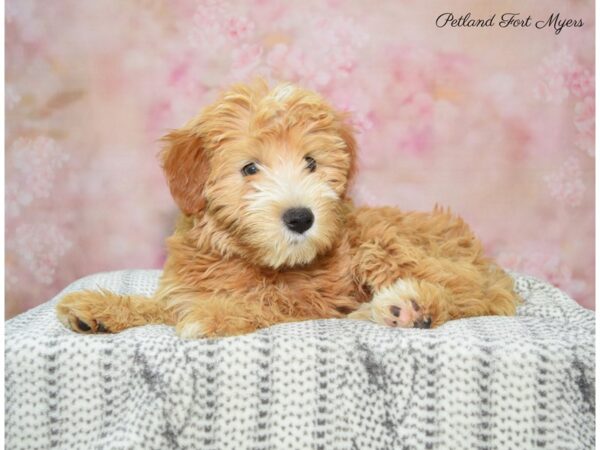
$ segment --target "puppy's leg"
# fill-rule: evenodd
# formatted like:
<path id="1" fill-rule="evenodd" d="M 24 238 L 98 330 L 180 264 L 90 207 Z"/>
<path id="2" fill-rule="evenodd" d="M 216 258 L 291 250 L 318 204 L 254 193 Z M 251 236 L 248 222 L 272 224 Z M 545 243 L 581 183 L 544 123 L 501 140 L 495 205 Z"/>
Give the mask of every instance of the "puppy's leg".
<path id="1" fill-rule="evenodd" d="M 176 331 L 180 337 L 190 339 L 206 337 L 216 337 L 242 335 L 279 323 L 292 322 L 315 319 L 326 317 L 343 317 L 342 313 L 333 308 L 324 312 L 315 312 L 315 307 L 310 305 L 298 305 L 295 300 L 286 294 L 277 293 L 275 289 L 267 293 L 257 293 L 242 295 L 235 295 L 194 292 L 170 294 L 168 301 L 168 308 L 176 319 Z M 348 301 L 340 301 L 341 305 L 345 305 Z"/>
<path id="2" fill-rule="evenodd" d="M 412 244 L 404 238 L 396 235 L 391 235 L 380 238 L 373 237 L 359 246 L 354 252 L 352 262 L 352 274 L 358 284 L 368 286 L 371 290 L 376 291 L 392 284 L 400 277 L 409 273 L 411 268 L 415 266 L 418 261 L 426 257 L 424 251 Z"/>
<path id="3" fill-rule="evenodd" d="M 179 319 L 176 324 L 176 330 L 178 335 L 185 339 L 195 339 L 205 337 L 230 336 L 245 334 L 255 331 L 258 327 L 255 320 L 242 312 L 244 309 L 236 302 L 228 298 L 217 298 L 202 299 L 196 306 L 190 306 L 181 314 Z"/>
<path id="4" fill-rule="evenodd" d="M 413 269 L 415 276 L 398 280 L 391 285 L 376 291 L 371 302 L 367 304 L 370 309 L 370 320 L 393 327 L 436 327 L 452 319 L 491 315 L 514 315 L 520 300 L 513 289 L 513 281 L 504 271 L 492 264 L 481 267 L 438 259 L 428 259 Z"/>
<path id="5" fill-rule="evenodd" d="M 419 280 L 424 280 L 432 284 L 442 286 L 447 294 L 446 305 L 449 319 L 491 315 L 514 315 L 520 300 L 514 290 L 512 278 L 496 265 L 483 257 L 473 261 L 438 257 L 434 258 L 428 257 L 418 263 L 411 271 L 411 276 Z"/>
<path id="6" fill-rule="evenodd" d="M 360 285 L 367 286 L 374 294 L 371 302 L 363 305 L 360 309 L 350 314 L 347 318 L 361 320 L 369 320 L 389 326 L 426 328 L 438 326 L 448 320 L 447 305 L 449 294 L 440 284 L 419 280 L 411 276 L 413 270 L 426 256 L 423 250 L 408 242 L 405 238 L 395 235 L 389 235 L 383 239 L 373 237 L 359 246 L 353 256 L 352 267 L 353 276 Z"/>
<path id="7" fill-rule="evenodd" d="M 186 294 L 181 293 L 171 296 L 168 301 L 168 307 L 173 313 L 176 318 L 176 331 L 179 336 L 186 339 L 195 339 L 205 337 L 230 336 L 246 334 L 273 323 L 286 321 L 285 317 L 277 312 L 275 308 L 264 308 L 260 302 L 252 298 L 238 297 L 191 292 Z"/>
<path id="8" fill-rule="evenodd" d="M 166 312 L 164 302 L 156 299 L 139 296 L 125 295 L 118 295 L 105 290 L 95 291 L 86 290 L 68 294 L 60 300 L 56 307 L 57 315 L 60 321 L 67 327 L 74 331 L 82 333 L 95 333 L 104 332 L 115 333 L 128 328 L 153 323 L 161 323 L 172 324 L 174 319 Z"/>

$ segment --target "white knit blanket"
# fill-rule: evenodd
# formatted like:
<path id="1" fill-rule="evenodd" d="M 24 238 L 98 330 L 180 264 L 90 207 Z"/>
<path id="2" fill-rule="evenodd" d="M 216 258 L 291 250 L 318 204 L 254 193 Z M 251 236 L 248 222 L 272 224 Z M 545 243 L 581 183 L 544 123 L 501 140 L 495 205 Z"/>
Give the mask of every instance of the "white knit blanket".
<path id="1" fill-rule="evenodd" d="M 51 301 L 6 322 L 6 448 L 13 449 L 226 449 L 524 449 L 533 448 L 590 449 L 594 447 L 595 395 L 595 313 L 582 308 L 556 288 L 530 277 L 517 276 L 517 290 L 526 300 L 517 317 L 484 317 L 450 322 L 437 329 L 392 329 L 366 322 L 333 319 L 279 325 L 242 337 L 188 341 L 177 338 L 172 327 L 157 325 L 130 329 L 115 335 L 79 335 L 64 328 L 55 317 L 54 304 L 65 291 L 102 287 L 121 293 L 152 294 L 160 271 L 123 271 L 90 276 L 76 282 Z"/>

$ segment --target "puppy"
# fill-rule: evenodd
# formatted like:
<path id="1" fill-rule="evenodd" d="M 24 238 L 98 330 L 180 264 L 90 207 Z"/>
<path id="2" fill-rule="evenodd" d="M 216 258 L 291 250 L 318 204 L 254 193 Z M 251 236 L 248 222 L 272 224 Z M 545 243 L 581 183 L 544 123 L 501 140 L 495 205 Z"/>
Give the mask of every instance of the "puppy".
<path id="1" fill-rule="evenodd" d="M 152 323 L 173 324 L 182 338 L 240 335 L 281 322 L 348 317 L 395 327 L 434 328 L 452 319 L 484 315 L 513 315 L 518 301 L 511 278 L 483 254 L 482 245 L 462 220 L 437 206 L 431 213 L 405 212 L 392 208 L 354 208 L 347 192 L 356 170 L 356 143 L 344 117 L 317 94 L 289 84 L 280 84 L 271 90 L 262 80 L 249 85 L 235 85 L 180 129 L 170 132 L 164 139 L 162 161 L 170 191 L 181 212 L 174 234 L 167 240 L 168 256 L 158 290 L 152 298 L 118 295 L 105 291 L 86 291 L 67 294 L 57 305 L 58 318 L 74 332 L 118 332 L 126 328 Z"/>

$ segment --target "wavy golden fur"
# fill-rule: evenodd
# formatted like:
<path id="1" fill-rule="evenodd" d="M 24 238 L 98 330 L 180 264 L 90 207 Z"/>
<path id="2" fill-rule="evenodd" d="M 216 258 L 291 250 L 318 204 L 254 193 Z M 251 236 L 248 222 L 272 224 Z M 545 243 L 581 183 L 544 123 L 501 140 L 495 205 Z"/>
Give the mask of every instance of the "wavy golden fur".
<path id="1" fill-rule="evenodd" d="M 117 295 L 106 291 L 74 292 L 62 298 L 57 307 L 58 318 L 67 326 L 78 332 L 118 332 L 126 328 L 151 323 L 174 324 L 183 338 L 244 334 L 276 323 L 323 318 L 351 318 L 373 321 L 390 326 L 434 328 L 451 319 L 483 315 L 513 315 L 518 301 L 511 278 L 483 254 L 481 243 L 460 218 L 437 206 L 431 213 L 404 212 L 393 208 L 355 208 L 348 197 L 348 188 L 356 169 L 356 144 L 346 118 L 315 93 L 285 83 L 270 89 L 262 80 L 249 85 L 236 85 L 180 129 L 173 131 L 164 137 L 163 166 L 171 193 L 182 213 L 173 235 L 167 241 L 169 253 L 158 290 L 153 298 Z M 285 215 L 289 210 L 301 208 L 307 229 L 293 229 Z"/>

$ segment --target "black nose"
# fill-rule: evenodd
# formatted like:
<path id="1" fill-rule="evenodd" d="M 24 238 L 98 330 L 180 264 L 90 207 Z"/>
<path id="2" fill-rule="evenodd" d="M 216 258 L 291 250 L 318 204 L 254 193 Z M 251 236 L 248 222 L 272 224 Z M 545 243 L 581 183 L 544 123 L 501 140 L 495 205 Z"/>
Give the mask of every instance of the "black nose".
<path id="1" fill-rule="evenodd" d="M 303 233 L 311 227 L 314 221 L 314 216 L 311 210 L 307 208 L 291 208 L 284 212 L 282 219 L 288 229 L 301 234 Z"/>

